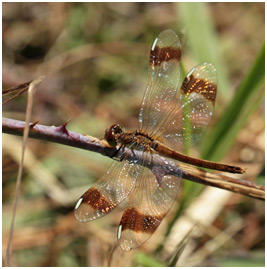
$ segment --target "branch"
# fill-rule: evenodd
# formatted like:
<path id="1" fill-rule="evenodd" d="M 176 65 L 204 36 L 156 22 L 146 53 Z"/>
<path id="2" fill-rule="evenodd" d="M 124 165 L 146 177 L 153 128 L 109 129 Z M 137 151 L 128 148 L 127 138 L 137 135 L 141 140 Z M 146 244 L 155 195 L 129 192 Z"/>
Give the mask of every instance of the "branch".
<path id="1" fill-rule="evenodd" d="M 86 135 L 73 132 L 66 129 L 68 122 L 58 127 L 41 125 L 36 122 L 30 125 L 29 136 L 30 138 L 52 142 L 65 145 L 83 149 L 99 153 L 105 156 L 112 157 L 117 150 L 111 147 L 105 140 L 102 140 Z M 23 131 L 25 126 L 25 122 L 11 119 L 7 118 L 2 118 L 2 129 L 4 133 L 6 133 L 21 136 L 23 135 Z"/>
<path id="2" fill-rule="evenodd" d="M 157 155 L 153 157 L 153 162 L 147 162 L 146 166 L 154 173 L 157 178 L 166 175 L 171 175 L 209 186 L 212 186 L 241 194 L 262 200 L 265 200 L 265 187 L 243 180 L 229 177 L 218 173 L 211 173 L 199 168 L 197 168 L 182 164 L 168 159 L 168 164 L 167 166 L 162 157 Z M 59 127 L 51 126 L 46 126 L 35 123 L 31 124 L 29 132 L 29 137 L 31 138 L 43 140 L 96 152 L 108 157 L 112 158 L 117 151 L 117 149 L 110 146 L 105 140 L 102 140 L 89 136 L 66 130 L 67 122 Z M 4 117 L 2 122 L 3 126 L 3 132 L 5 133 L 22 136 L 25 123 L 21 121 L 5 118 Z M 123 154 L 123 155 L 127 161 L 136 161 L 140 164 L 143 164 L 143 156 L 141 151 L 133 151 L 125 147 L 124 151 L 116 156 Z"/>

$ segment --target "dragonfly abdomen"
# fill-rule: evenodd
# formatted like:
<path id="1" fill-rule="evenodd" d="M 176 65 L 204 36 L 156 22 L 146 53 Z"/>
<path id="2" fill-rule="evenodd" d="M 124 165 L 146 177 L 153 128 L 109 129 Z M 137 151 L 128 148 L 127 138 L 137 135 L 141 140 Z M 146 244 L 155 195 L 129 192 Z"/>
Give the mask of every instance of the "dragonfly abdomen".
<path id="1" fill-rule="evenodd" d="M 220 171 L 234 173 L 242 174 L 246 171 L 242 168 L 225 164 L 218 163 L 200 159 L 194 158 L 180 153 L 171 149 L 164 145 L 159 142 L 155 143 L 154 141 L 154 144 L 158 144 L 154 146 L 154 150 L 159 153 L 159 154 L 179 161 L 185 163 L 201 167 Z"/>

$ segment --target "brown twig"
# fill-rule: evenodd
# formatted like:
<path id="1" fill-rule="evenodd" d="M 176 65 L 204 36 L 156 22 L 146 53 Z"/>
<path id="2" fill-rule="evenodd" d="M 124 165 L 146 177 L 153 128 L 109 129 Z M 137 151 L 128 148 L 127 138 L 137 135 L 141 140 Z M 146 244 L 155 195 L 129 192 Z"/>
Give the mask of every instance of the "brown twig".
<path id="1" fill-rule="evenodd" d="M 170 160 L 167 167 L 162 158 L 153 157 L 153 163 L 147 164 L 148 168 L 154 171 L 160 170 L 160 173 L 169 174 L 209 186 L 215 187 L 242 194 L 251 197 L 263 200 L 265 200 L 265 187 L 243 180 L 229 177 L 218 173 L 211 173 L 199 168 L 191 167 L 186 166 L 180 163 Z M 90 136 L 73 132 L 66 129 L 66 123 L 58 127 L 52 126 L 47 126 L 36 124 L 32 124 L 29 133 L 29 138 L 39 139 L 66 145 L 75 147 L 100 153 L 105 156 L 112 157 L 117 150 L 109 146 L 109 144 L 104 140 L 100 140 Z M 22 135 L 25 124 L 24 122 L 6 118 L 3 118 L 3 132 L 15 135 Z M 137 158 L 141 164 L 142 156 L 139 152 L 133 152 L 125 148 L 124 153 L 127 157 L 127 160 L 130 161 Z"/>
<path id="2" fill-rule="evenodd" d="M 109 157 L 113 156 L 116 151 L 115 149 L 110 147 L 108 143 L 104 140 L 101 140 L 97 138 L 86 135 L 73 132 L 66 129 L 66 123 L 58 127 L 52 126 L 47 126 L 34 123 L 35 124 L 31 124 L 29 132 L 29 137 L 35 139 L 43 140 L 56 143 L 74 147 L 96 152 Z M 15 135 L 22 136 L 23 131 L 25 126 L 25 122 L 11 119 L 7 118 L 3 118 L 2 121 L 3 132 L 6 133 Z"/>
<path id="3" fill-rule="evenodd" d="M 20 95 L 27 91 L 28 91 L 29 87 L 32 82 L 33 81 L 29 81 L 29 82 L 24 83 L 14 87 L 12 87 L 8 89 L 2 91 L 2 96 L 4 96 L 14 93 L 16 93 L 11 97 L 2 102 L 2 106 L 3 105 L 11 101 Z"/>

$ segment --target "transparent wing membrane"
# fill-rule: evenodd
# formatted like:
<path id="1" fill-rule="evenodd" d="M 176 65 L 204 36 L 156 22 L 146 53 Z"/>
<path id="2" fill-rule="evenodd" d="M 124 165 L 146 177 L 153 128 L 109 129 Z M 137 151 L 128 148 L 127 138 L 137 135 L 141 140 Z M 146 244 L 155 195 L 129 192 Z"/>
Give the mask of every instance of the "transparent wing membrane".
<path id="1" fill-rule="evenodd" d="M 151 135 L 171 148 L 177 151 L 182 151 L 198 141 L 205 131 L 213 115 L 214 105 L 216 97 L 217 83 L 216 69 L 211 63 L 204 63 L 197 66 L 192 69 L 185 78 L 176 96 L 161 111 L 161 116 L 157 118 L 157 123 L 151 131 L 150 135 Z"/>
<path id="2" fill-rule="evenodd" d="M 113 162 L 107 172 L 90 188 L 81 196 L 76 205 L 75 210 L 75 217 L 80 221 L 85 222 L 90 221 L 103 216 L 110 212 L 127 197 L 134 185 L 139 174 L 140 166 L 137 166 L 132 163 L 124 162 L 126 161 L 121 162 L 113 161 Z"/>
<path id="3" fill-rule="evenodd" d="M 162 111 L 167 110 L 172 99 L 174 98 L 179 87 L 181 74 L 180 60 L 181 54 L 181 45 L 178 36 L 171 30 L 165 30 L 156 38 L 151 48 L 150 59 L 149 80 L 142 102 L 139 117 L 140 129 L 149 134 L 157 125 L 159 121 L 163 116 Z"/>
<path id="4" fill-rule="evenodd" d="M 118 230 L 118 238 L 121 248 L 126 251 L 129 251 L 141 245 L 154 233 L 170 209 L 177 195 L 180 184 L 180 180 L 179 178 L 167 175 L 162 178 L 160 186 L 157 180 L 155 174 L 152 173 L 150 169 L 143 166 L 137 181 L 136 185 L 129 197 L 129 204 L 122 217 Z M 166 165 L 168 165 L 167 161 L 165 160 Z"/>

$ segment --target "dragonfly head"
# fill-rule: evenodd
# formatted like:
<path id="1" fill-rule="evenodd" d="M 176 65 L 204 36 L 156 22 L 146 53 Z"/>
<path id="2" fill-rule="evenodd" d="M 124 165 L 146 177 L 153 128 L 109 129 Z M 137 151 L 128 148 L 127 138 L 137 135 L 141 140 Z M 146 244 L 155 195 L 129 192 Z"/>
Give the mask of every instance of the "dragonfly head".
<path id="1" fill-rule="evenodd" d="M 121 125 L 116 124 L 112 125 L 109 129 L 106 129 L 105 134 L 105 138 L 108 143 L 112 146 L 116 146 L 117 144 L 118 139 L 123 132 L 121 127 L 119 126 Z"/>

